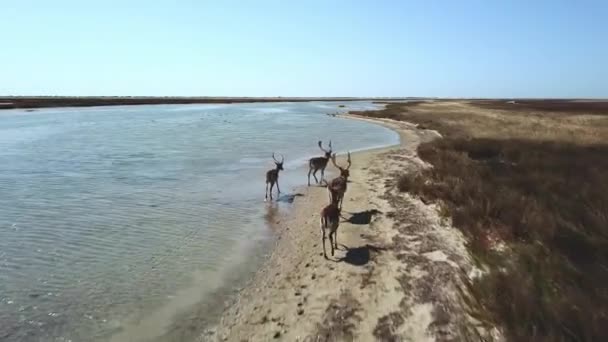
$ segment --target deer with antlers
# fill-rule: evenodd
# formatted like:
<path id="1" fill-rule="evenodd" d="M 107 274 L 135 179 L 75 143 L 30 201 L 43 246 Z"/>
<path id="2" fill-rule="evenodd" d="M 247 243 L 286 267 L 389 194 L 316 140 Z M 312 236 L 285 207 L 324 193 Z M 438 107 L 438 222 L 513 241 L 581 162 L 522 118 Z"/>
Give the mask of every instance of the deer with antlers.
<path id="1" fill-rule="evenodd" d="M 311 158 L 309 161 L 308 184 L 310 187 L 310 177 L 311 172 L 317 184 L 319 184 L 319 181 L 316 176 L 317 171 L 321 170 L 321 181 L 323 181 L 324 175 L 324 171 L 331 157 L 332 149 L 331 139 L 329 142 L 329 150 L 324 149 L 322 145 L 322 141 L 318 141 L 318 145 L 320 149 L 324 152 L 324 157 L 319 157 Z"/>
<path id="2" fill-rule="evenodd" d="M 337 203 L 331 203 L 322 209 L 321 214 L 320 222 L 320 226 L 322 233 L 322 237 L 323 253 L 325 258 L 327 259 L 326 249 L 325 245 L 326 233 L 327 229 L 329 232 L 329 238 L 331 249 L 331 255 L 334 256 L 334 249 L 338 249 L 337 236 L 337 231 L 339 226 L 340 218 L 340 213 L 341 209 L 338 207 Z"/>
<path id="3" fill-rule="evenodd" d="M 266 172 L 266 183 L 265 202 L 268 198 L 269 193 L 271 202 L 273 198 L 272 195 L 272 191 L 275 184 L 277 188 L 277 197 L 279 196 L 280 190 L 278 181 L 279 177 L 279 171 L 283 170 L 283 166 L 284 158 L 282 154 L 280 163 L 275 157 L 273 152 L 272 157 L 276 166 L 275 169 L 272 169 Z M 268 188 L 270 184 L 270 189 Z"/>
<path id="4" fill-rule="evenodd" d="M 334 166 L 340 170 L 340 176 L 330 181 L 327 185 L 329 200 L 329 204 L 336 204 L 341 211 L 342 207 L 342 204 L 345 193 L 347 189 L 348 178 L 350 174 L 349 173 L 349 169 L 352 163 L 351 161 L 350 152 L 348 152 L 347 156 L 347 161 L 348 165 L 344 168 L 338 165 L 335 160 L 336 156 L 332 155 L 331 159 Z"/>

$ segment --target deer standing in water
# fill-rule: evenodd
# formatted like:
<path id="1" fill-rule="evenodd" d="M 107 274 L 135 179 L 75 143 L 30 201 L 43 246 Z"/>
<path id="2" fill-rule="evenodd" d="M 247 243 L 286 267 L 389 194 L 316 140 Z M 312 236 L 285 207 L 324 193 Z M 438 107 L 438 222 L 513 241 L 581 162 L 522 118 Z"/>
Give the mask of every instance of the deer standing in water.
<path id="1" fill-rule="evenodd" d="M 276 166 L 277 167 L 266 172 L 266 183 L 265 202 L 268 198 L 269 193 L 271 202 L 273 198 L 272 195 L 272 191 L 275 184 L 277 188 L 277 197 L 279 196 L 280 190 L 278 181 L 279 177 L 279 171 L 283 170 L 283 166 L 284 158 L 282 154 L 280 163 L 275 157 L 274 152 L 272 156 Z M 270 184 L 270 189 L 268 188 Z"/>
<path id="2" fill-rule="evenodd" d="M 346 168 L 343 168 L 338 165 L 335 160 L 335 153 L 331 158 L 333 165 L 340 170 L 340 176 L 330 181 L 327 185 L 328 192 L 329 198 L 329 203 L 334 204 L 338 206 L 341 211 L 342 207 L 342 204 L 345 193 L 347 189 L 347 186 L 349 174 L 349 169 L 352 163 L 351 161 L 350 152 L 348 152 L 347 162 L 348 164 Z"/>
<path id="3" fill-rule="evenodd" d="M 337 236 L 337 231 L 339 226 L 340 218 L 340 213 L 341 209 L 338 207 L 337 203 L 332 203 L 323 208 L 321 212 L 320 225 L 322 233 L 322 237 L 323 253 L 325 258 L 327 259 L 326 248 L 325 249 L 326 230 L 329 230 L 329 238 L 331 249 L 331 255 L 334 256 L 334 249 L 338 249 Z"/>
<path id="4" fill-rule="evenodd" d="M 310 176 L 312 172 L 312 174 L 317 184 L 319 184 L 319 181 L 316 176 L 316 173 L 319 169 L 321 172 L 321 182 L 324 177 L 324 171 L 326 167 L 331 156 L 332 150 L 331 139 L 329 142 L 329 150 L 325 150 L 322 146 L 322 141 L 318 141 L 318 145 L 320 149 L 324 152 L 324 157 L 319 157 L 311 158 L 309 161 L 308 184 L 310 187 Z"/>

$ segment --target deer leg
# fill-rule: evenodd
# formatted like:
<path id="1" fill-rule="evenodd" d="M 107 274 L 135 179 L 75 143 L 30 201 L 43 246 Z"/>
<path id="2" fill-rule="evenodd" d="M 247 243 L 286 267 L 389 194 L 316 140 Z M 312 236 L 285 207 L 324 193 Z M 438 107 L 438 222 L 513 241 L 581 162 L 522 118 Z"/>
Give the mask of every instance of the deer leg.
<path id="1" fill-rule="evenodd" d="M 313 172 L 313 176 L 315 180 L 316 184 L 319 184 L 319 180 L 317 179 L 316 174 L 318 170 L 319 169 L 315 169 Z"/>
<path id="2" fill-rule="evenodd" d="M 278 197 L 281 192 L 279 187 L 278 178 L 276 183 L 277 189 L 277 195 Z"/>
<path id="3" fill-rule="evenodd" d="M 324 168 L 322 168 L 321 171 L 321 183 L 323 181 L 324 177 Z"/>
<path id="4" fill-rule="evenodd" d="M 334 239 L 335 249 L 338 249 L 337 234 L 337 228 L 334 232 Z"/>
<path id="5" fill-rule="evenodd" d="M 334 232 L 332 231 L 330 231 L 329 236 L 330 243 L 331 249 L 331 255 L 334 256 L 334 243 L 333 245 L 334 237 L 333 239 Z"/>
<path id="6" fill-rule="evenodd" d="M 266 182 L 265 197 L 265 201 L 267 201 L 268 197 L 268 182 Z"/>
<path id="7" fill-rule="evenodd" d="M 272 192 L 274 187 L 274 183 L 270 183 L 270 192 L 269 190 L 270 197 L 271 202 L 273 198 L 272 196 Z"/>
<path id="8" fill-rule="evenodd" d="M 308 186 L 310 186 L 310 177 L 312 170 L 312 168 L 309 168 L 308 177 Z"/>
<path id="9" fill-rule="evenodd" d="M 325 258 L 327 259 L 327 257 L 325 243 L 326 236 L 325 235 L 325 230 L 322 226 L 322 239 L 323 253 Z"/>

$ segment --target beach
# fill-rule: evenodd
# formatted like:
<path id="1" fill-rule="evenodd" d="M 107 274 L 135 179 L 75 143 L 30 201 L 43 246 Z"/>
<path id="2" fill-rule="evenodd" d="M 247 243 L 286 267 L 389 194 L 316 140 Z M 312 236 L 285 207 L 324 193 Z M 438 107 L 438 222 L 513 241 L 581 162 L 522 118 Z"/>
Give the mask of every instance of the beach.
<path id="1" fill-rule="evenodd" d="M 416 150 L 419 144 L 439 137 L 437 132 L 419 129 L 413 124 L 383 119 L 371 119 L 348 115 L 350 119 L 369 120 L 394 130 L 400 134 L 401 145 L 352 154 L 350 185 L 344 199 L 342 219 L 337 235 L 339 248 L 334 257 L 323 259 L 318 211 L 327 203 L 327 192 L 323 186 L 297 187 L 293 210 L 287 213 L 274 212 L 272 204 L 267 205 L 269 221 L 277 236 L 277 242 L 264 266 L 227 306 L 218 325 L 200 336 L 199 341 L 365 341 L 380 340 L 384 341 L 458 339 L 466 335 L 477 336 L 489 334 L 464 310 L 466 297 L 463 277 L 474 276 L 477 272 L 467 252 L 462 234 L 450 226 L 449 220 L 441 218 L 436 207 L 404 194 L 397 194 L 394 173 L 405 168 L 414 171 L 427 166 L 418 158 Z M 335 177 L 335 168 L 331 166 L 327 178 Z M 344 164 L 345 156 L 339 156 L 338 165 Z"/>

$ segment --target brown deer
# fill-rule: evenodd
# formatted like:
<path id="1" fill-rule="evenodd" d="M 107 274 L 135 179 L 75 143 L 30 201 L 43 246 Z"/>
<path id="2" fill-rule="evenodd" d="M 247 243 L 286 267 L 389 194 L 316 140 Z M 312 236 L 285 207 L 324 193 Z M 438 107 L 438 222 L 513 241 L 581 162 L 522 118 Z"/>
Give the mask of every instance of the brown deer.
<path id="1" fill-rule="evenodd" d="M 331 249 L 331 255 L 334 256 L 334 249 L 338 249 L 337 236 L 337 231 L 339 226 L 340 218 L 340 209 L 337 205 L 337 203 L 331 203 L 322 209 L 320 216 L 320 225 L 322 233 L 322 237 L 323 253 L 325 258 L 327 259 L 326 249 L 325 244 L 326 234 L 326 230 L 329 230 L 329 238 Z"/>
<path id="2" fill-rule="evenodd" d="M 311 158 L 309 161 L 308 184 L 310 187 L 310 177 L 311 172 L 317 184 L 319 184 L 319 181 L 316 176 L 317 171 L 320 170 L 321 172 L 321 182 L 324 177 L 324 171 L 327 165 L 330 158 L 331 158 L 332 148 L 331 139 L 329 142 L 329 150 L 324 149 L 322 146 L 322 141 L 318 141 L 318 145 L 320 149 L 324 152 L 324 157 L 319 157 Z"/>
<path id="3" fill-rule="evenodd" d="M 266 172 L 266 183 L 265 202 L 268 198 L 269 193 L 271 202 L 273 198 L 272 195 L 272 191 L 275 184 L 277 188 L 277 197 L 279 196 L 280 190 L 278 181 L 279 177 L 279 171 L 283 170 L 283 166 L 284 158 L 282 154 L 280 163 L 275 157 L 273 152 L 272 157 L 277 167 Z M 270 186 L 270 192 L 269 189 L 269 184 Z"/>
<path id="4" fill-rule="evenodd" d="M 348 178 L 350 174 L 349 173 L 349 169 L 352 163 L 351 161 L 350 152 L 348 152 L 347 162 L 348 164 L 346 168 L 343 168 L 338 165 L 335 160 L 335 153 L 331 158 L 333 165 L 340 170 L 340 176 L 330 181 L 327 185 L 328 192 L 329 198 L 329 203 L 334 203 L 338 206 L 341 211 L 342 207 L 342 204 L 345 193 L 347 189 Z"/>

